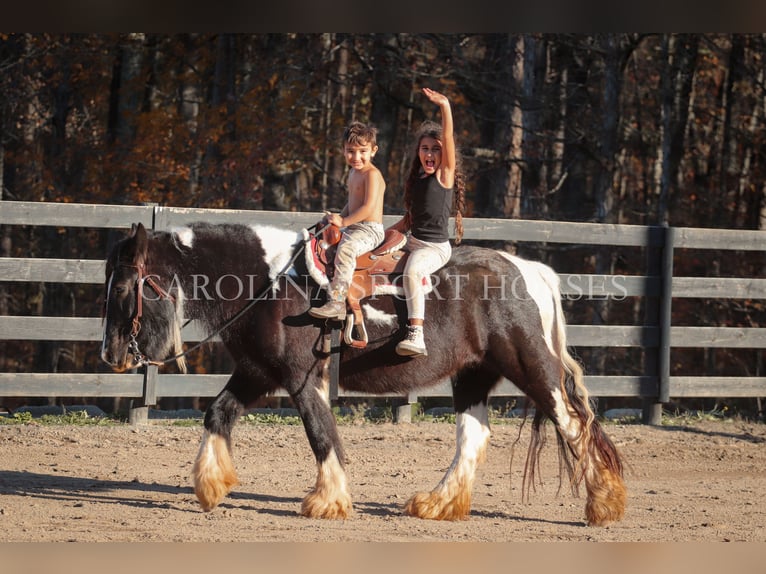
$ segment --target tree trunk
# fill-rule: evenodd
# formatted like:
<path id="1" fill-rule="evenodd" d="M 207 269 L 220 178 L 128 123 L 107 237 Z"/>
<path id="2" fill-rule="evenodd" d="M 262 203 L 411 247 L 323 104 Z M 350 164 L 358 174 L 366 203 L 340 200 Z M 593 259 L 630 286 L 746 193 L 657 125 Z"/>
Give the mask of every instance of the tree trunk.
<path id="1" fill-rule="evenodd" d="M 117 55 L 114 66 L 110 96 L 111 105 L 110 107 L 108 131 L 113 142 L 122 155 L 129 149 L 134 139 L 136 131 L 136 126 L 143 99 L 143 84 L 141 77 L 143 58 L 143 45 L 145 37 L 144 33 L 131 33 L 121 39 L 123 43 L 118 49 Z"/>
<path id="2" fill-rule="evenodd" d="M 541 88 L 545 80 L 545 42 L 536 34 L 527 34 L 524 39 L 523 64 L 521 89 L 522 129 L 523 137 L 522 141 L 523 175 L 521 179 L 520 216 L 530 218 L 540 217 L 545 211 L 545 199 L 543 164 L 543 153 L 540 136 L 543 122 L 543 113 L 545 98 Z"/>
<path id="3" fill-rule="evenodd" d="M 758 184 L 759 188 L 757 195 L 759 204 L 757 209 L 753 209 L 756 220 L 755 223 L 755 228 L 759 230 L 766 230 L 766 182 Z M 761 91 L 758 104 L 764 112 L 766 116 L 766 91 Z M 759 77 L 762 77 L 766 71 L 766 60 L 761 59 L 761 67 L 759 71 Z M 766 35 L 761 35 L 761 42 L 762 46 L 766 46 Z M 762 265 L 762 275 L 766 270 L 766 265 Z M 765 169 L 762 165 L 761 170 Z"/>
<path id="4" fill-rule="evenodd" d="M 511 137 L 508 158 L 508 171 L 507 184 L 503 198 L 503 216 L 509 218 L 519 218 L 521 213 L 522 174 L 524 127 L 524 111 L 522 107 L 522 100 L 519 96 L 523 91 L 525 76 L 525 35 L 519 35 L 516 39 L 512 67 L 512 71 L 514 90 L 517 95 L 513 100 L 511 105 L 510 124 Z"/>
<path id="5" fill-rule="evenodd" d="M 388 180 L 388 169 L 392 148 L 392 144 L 396 139 L 396 131 L 398 108 L 396 101 L 400 99 L 405 99 L 411 86 L 401 74 L 395 60 L 398 54 L 397 43 L 397 38 L 395 34 L 376 34 L 373 40 L 372 51 L 373 64 L 371 81 L 375 87 L 370 109 L 370 121 L 378 130 L 378 141 L 379 149 L 376 155 L 375 162 L 386 180 Z"/>
<path id="6" fill-rule="evenodd" d="M 682 163 L 684 158 L 685 145 L 685 137 L 689 130 L 688 125 L 691 108 L 691 96 L 699 44 L 699 37 L 695 34 L 682 34 L 676 36 L 672 55 L 671 72 L 671 93 L 667 97 L 672 97 L 670 122 L 668 126 L 670 130 L 667 169 L 669 169 L 667 186 L 674 184 L 676 192 L 671 195 L 668 188 L 668 209 L 675 203 L 674 198 L 678 199 L 684 183 L 684 171 Z"/>
<path id="7" fill-rule="evenodd" d="M 509 178 L 511 171 L 508 161 L 511 155 L 512 119 L 515 98 L 517 97 L 512 70 L 516 60 L 515 51 L 517 40 L 512 34 L 499 34 L 488 37 L 482 68 L 496 70 L 491 82 L 487 82 L 478 88 L 470 85 L 470 78 L 466 78 L 464 89 L 469 97 L 477 104 L 479 119 L 479 147 L 495 151 L 498 158 L 491 158 L 485 168 L 481 170 L 476 179 L 475 207 L 476 215 L 480 217 L 494 217 L 503 216 L 506 211 L 506 200 L 512 203 L 508 195 L 510 187 Z"/>
<path id="8" fill-rule="evenodd" d="M 588 160 L 582 140 L 583 136 L 579 128 L 577 119 L 589 113 L 588 93 L 584 88 L 588 82 L 590 62 L 580 54 L 562 50 L 561 60 L 562 74 L 566 75 L 565 95 L 567 103 L 567 116 L 565 124 L 564 149 L 564 165 L 568 169 L 567 178 L 556 197 L 556 209 L 557 219 L 578 221 L 590 217 L 592 213 L 586 213 L 585 208 L 588 204 L 588 179 L 586 167 Z"/>
<path id="9" fill-rule="evenodd" d="M 188 70 L 198 68 L 198 51 L 194 47 L 197 34 L 184 34 L 182 39 L 187 59 L 182 62 L 176 73 L 179 77 L 178 88 L 179 101 L 178 106 L 178 112 L 189 132 L 188 143 L 192 150 L 189 161 L 188 196 L 191 204 L 198 203 L 198 196 L 200 191 L 203 154 L 204 147 L 198 141 L 198 122 L 200 107 L 203 102 L 203 98 L 198 76 Z"/>
<path id="10" fill-rule="evenodd" d="M 568 71 L 566 67 L 559 68 L 554 60 L 550 65 L 558 73 L 557 84 L 557 98 L 554 105 L 558 108 L 555 131 L 551 140 L 551 150 L 549 154 L 551 165 L 547 182 L 546 196 L 549 196 L 545 208 L 550 209 L 552 204 L 556 204 L 556 199 L 567 177 L 564 160 L 566 128 L 568 112 L 567 98 L 568 84 Z"/>
<path id="11" fill-rule="evenodd" d="M 762 98 L 748 95 L 747 108 L 751 110 L 751 115 L 747 125 L 746 136 L 741 139 L 741 166 L 739 171 L 734 218 L 734 227 L 739 228 L 755 228 L 752 212 L 758 212 L 758 194 L 756 184 L 753 180 L 754 156 L 757 152 L 754 148 L 754 140 L 763 121 L 763 115 Z M 756 75 L 756 85 L 764 86 L 764 65 L 760 65 Z"/>
<path id="12" fill-rule="evenodd" d="M 619 39 L 616 34 L 606 34 L 600 38 L 600 48 L 604 55 L 604 68 L 603 89 L 600 114 L 602 118 L 599 141 L 601 145 L 595 188 L 595 221 L 599 223 L 613 223 L 614 189 L 613 191 L 614 167 L 616 162 L 619 118 L 620 112 L 619 105 L 621 89 Z M 595 251 L 595 274 L 600 275 L 612 275 L 614 266 L 615 250 L 596 246 Z M 593 315 L 592 324 L 603 325 L 610 323 L 611 304 L 609 299 L 593 300 Z M 599 348 L 594 351 L 595 372 L 605 375 L 607 354 L 605 348 Z"/>
<path id="13" fill-rule="evenodd" d="M 601 114 L 602 120 L 599 140 L 601 148 L 598 174 L 596 178 L 595 195 L 595 201 L 596 207 L 595 220 L 600 223 L 612 222 L 614 165 L 617 153 L 618 125 L 620 112 L 619 105 L 621 86 L 619 48 L 619 40 L 616 34 L 606 34 L 601 39 L 600 46 L 604 54 L 604 87 L 601 104 Z"/>
<path id="14" fill-rule="evenodd" d="M 660 130 L 660 145 L 657 151 L 656 173 L 656 180 L 658 201 L 656 223 L 660 225 L 668 223 L 668 199 L 671 175 L 670 162 L 670 154 L 672 134 L 671 129 L 673 102 L 672 83 L 672 67 L 671 56 L 675 40 L 673 36 L 665 34 L 663 38 L 662 45 L 662 84 Z"/>
<path id="15" fill-rule="evenodd" d="M 710 209 L 708 225 L 712 227 L 720 227 L 725 219 L 721 216 L 730 211 L 728 206 L 730 197 L 737 190 L 736 173 L 739 167 L 737 157 L 738 138 L 732 135 L 734 96 L 735 85 L 741 81 L 744 55 L 744 39 L 742 34 L 732 34 L 731 44 L 725 82 L 722 91 L 722 99 L 721 103 L 722 113 L 721 132 L 717 135 L 717 146 L 713 146 L 711 151 L 715 151 L 718 155 L 718 159 L 715 163 L 714 180 L 718 185 L 712 189 L 714 200 Z"/>
<path id="16" fill-rule="evenodd" d="M 320 207 L 323 211 L 332 207 L 336 209 L 342 208 L 346 200 L 345 195 L 342 191 L 342 183 L 345 165 L 341 139 L 342 122 L 349 123 L 346 119 L 348 104 L 347 76 L 348 72 L 348 50 L 345 41 L 336 34 L 322 34 L 323 51 L 329 59 L 322 104 L 324 112 L 321 118 L 320 130 L 324 137 L 324 145 L 317 152 L 317 163 L 322 166 L 320 189 Z"/>

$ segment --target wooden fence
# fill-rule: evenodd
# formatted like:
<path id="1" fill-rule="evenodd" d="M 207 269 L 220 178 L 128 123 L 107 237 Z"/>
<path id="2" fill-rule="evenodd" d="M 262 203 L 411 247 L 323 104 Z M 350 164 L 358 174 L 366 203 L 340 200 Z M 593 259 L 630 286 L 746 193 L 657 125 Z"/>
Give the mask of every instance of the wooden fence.
<path id="1" fill-rule="evenodd" d="M 561 222 L 469 218 L 464 221 L 465 239 L 493 240 L 581 245 L 646 247 L 647 259 L 645 275 L 620 276 L 560 273 L 563 296 L 582 297 L 644 297 L 651 301 L 649 317 L 643 325 L 568 325 L 568 339 L 571 347 L 642 347 L 646 352 L 641 375 L 606 375 L 588 372 L 585 382 L 594 397 L 643 397 L 645 423 L 658 424 L 662 405 L 674 397 L 766 397 L 766 377 L 670 376 L 670 354 L 673 347 L 766 349 L 766 328 L 738 328 L 715 326 L 675 326 L 671 324 L 672 301 L 677 298 L 766 299 L 766 278 L 677 277 L 673 275 L 673 256 L 677 249 L 760 251 L 766 243 L 766 232 Z M 255 223 L 266 223 L 298 230 L 319 221 L 320 213 L 302 213 L 89 204 L 73 204 L 0 201 L 0 225 L 10 225 L 128 229 L 133 222 L 141 222 L 148 228 L 163 230 L 194 221 Z M 225 374 L 159 374 L 154 366 L 141 373 L 91 373 L 0 372 L 0 397 L 123 397 L 136 399 L 131 420 L 142 421 L 148 406 L 156 404 L 157 397 L 210 397 L 216 395 L 229 377 Z M 0 281 L 102 284 L 104 275 L 103 260 L 25 258 L 0 258 Z M 0 316 L 0 340 L 100 341 L 103 335 L 100 317 Z M 439 385 L 402 398 L 411 404 L 420 397 L 451 396 L 448 380 Z M 507 380 L 494 392 L 494 396 L 519 396 L 523 394 Z M 198 341 L 204 334 L 193 324 L 184 330 L 184 341 Z M 338 396 L 365 396 L 359 393 L 346 393 L 341 389 Z M 399 218 L 386 216 L 386 226 Z"/>

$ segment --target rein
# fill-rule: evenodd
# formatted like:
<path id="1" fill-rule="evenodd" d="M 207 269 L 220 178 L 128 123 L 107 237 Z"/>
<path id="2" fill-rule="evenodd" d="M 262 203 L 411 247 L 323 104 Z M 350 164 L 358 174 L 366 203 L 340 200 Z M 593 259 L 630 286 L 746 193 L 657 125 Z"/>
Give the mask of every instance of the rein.
<path id="1" fill-rule="evenodd" d="M 330 224 L 318 228 L 314 233 L 309 232 L 309 238 L 298 241 L 294 246 L 298 246 L 289 260 L 279 273 L 246 305 L 239 310 L 220 326 L 204 338 L 183 352 L 162 361 L 153 360 L 147 357 L 140 351 L 136 338 L 141 329 L 140 320 L 143 313 L 142 305 L 143 293 L 143 283 L 147 282 L 161 298 L 175 302 L 175 298 L 148 275 L 144 275 L 144 262 L 134 267 L 138 269 L 137 290 L 137 310 L 136 315 L 133 319 L 133 324 L 128 345 L 129 352 L 133 355 L 140 366 L 152 365 L 161 366 L 179 360 L 208 342 L 238 320 L 258 302 L 265 298 L 279 279 L 288 273 L 300 254 L 304 252 L 307 244 L 315 237 L 322 233 Z M 314 224 L 307 229 L 316 229 L 319 224 Z"/>

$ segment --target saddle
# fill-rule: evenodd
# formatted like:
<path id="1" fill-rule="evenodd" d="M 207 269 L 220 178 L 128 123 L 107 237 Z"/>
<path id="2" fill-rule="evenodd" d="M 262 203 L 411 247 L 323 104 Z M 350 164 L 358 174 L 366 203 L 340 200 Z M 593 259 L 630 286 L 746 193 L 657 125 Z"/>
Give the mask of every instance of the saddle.
<path id="1" fill-rule="evenodd" d="M 405 266 L 408 253 L 401 249 L 407 241 L 407 237 L 398 230 L 386 229 L 383 242 L 372 250 L 359 256 L 356 261 L 356 267 L 348 292 L 346 302 L 349 312 L 344 332 L 344 341 L 354 348 L 365 348 L 368 341 L 361 305 L 362 300 L 376 293 L 394 293 L 394 279 L 391 275 L 401 274 Z M 342 235 L 338 226 L 330 225 L 318 236 L 312 239 L 312 258 L 316 267 L 327 276 L 327 281 L 331 280 L 334 273 L 334 263 L 335 251 Z M 355 327 L 361 334 L 360 338 L 354 338 Z M 382 280 L 377 278 L 383 276 Z"/>

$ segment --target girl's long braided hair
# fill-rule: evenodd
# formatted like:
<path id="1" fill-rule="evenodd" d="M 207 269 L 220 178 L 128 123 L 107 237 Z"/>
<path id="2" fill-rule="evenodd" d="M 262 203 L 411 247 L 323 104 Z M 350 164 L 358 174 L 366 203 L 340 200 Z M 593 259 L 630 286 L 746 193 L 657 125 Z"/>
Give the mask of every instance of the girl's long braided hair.
<path id="1" fill-rule="evenodd" d="M 405 216 L 407 228 L 411 227 L 411 206 L 412 202 L 411 191 L 421 174 L 422 167 L 419 157 L 418 151 L 422 138 L 429 137 L 442 141 L 442 127 L 439 123 L 428 120 L 421 124 L 415 135 L 415 144 L 411 151 L 412 161 L 404 186 L 404 202 L 406 211 Z M 456 148 L 456 157 L 453 212 L 455 217 L 455 245 L 459 245 L 462 241 L 463 231 L 462 217 L 465 209 L 465 180 L 461 164 L 461 157 Z"/>

